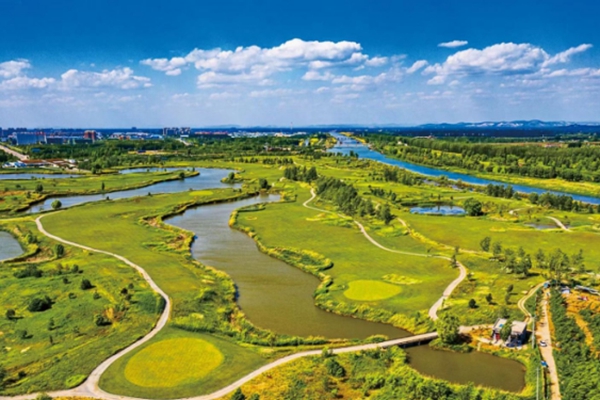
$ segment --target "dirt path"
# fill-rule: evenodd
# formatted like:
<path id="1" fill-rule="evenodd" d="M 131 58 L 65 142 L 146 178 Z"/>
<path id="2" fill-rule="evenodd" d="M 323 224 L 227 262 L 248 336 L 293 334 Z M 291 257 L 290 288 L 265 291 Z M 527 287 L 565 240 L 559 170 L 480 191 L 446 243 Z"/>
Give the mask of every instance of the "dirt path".
<path id="1" fill-rule="evenodd" d="M 519 300 L 517 304 L 518 308 L 522 311 L 525 316 L 525 322 L 529 322 L 529 321 L 532 317 L 531 313 L 526 308 L 525 304 L 528 299 L 535 294 L 538 289 L 543 286 L 545 282 L 543 282 L 530 289 L 530 290 L 526 295 Z"/>
<path id="2" fill-rule="evenodd" d="M 557 226 L 561 228 L 562 230 L 569 231 L 569 228 L 568 228 L 558 219 L 554 217 L 548 216 L 546 218 L 550 219 L 555 222 Z"/>
<path id="3" fill-rule="evenodd" d="M 467 269 L 463 264 L 457 261 L 457 264 L 460 271 L 459 275 L 455 280 L 450 283 L 441 296 L 428 311 L 429 317 L 435 322 L 438 318 L 437 314 L 444 302 L 452 293 L 456 288 L 467 276 Z M 354 220 L 354 222 L 359 228 L 362 234 L 374 245 L 382 250 L 398 254 L 421 257 L 425 257 L 438 258 L 451 261 L 451 258 L 443 256 L 433 256 L 429 254 L 407 252 L 388 248 L 382 245 L 370 236 L 362 224 Z M 337 214 L 328 210 L 321 209 L 307 205 L 316 198 L 316 193 L 314 189 L 311 189 L 311 197 L 302 204 L 305 207 L 316 211 Z M 397 219 L 406 227 L 408 226 L 402 219 Z M 345 216 L 338 214 L 341 218 Z"/>
<path id="4" fill-rule="evenodd" d="M 0 150 L 4 151 L 6 153 L 11 155 L 15 157 L 21 161 L 23 160 L 27 160 L 29 158 L 27 155 L 20 153 L 5 146 L 1 145 L 0 146 Z"/>

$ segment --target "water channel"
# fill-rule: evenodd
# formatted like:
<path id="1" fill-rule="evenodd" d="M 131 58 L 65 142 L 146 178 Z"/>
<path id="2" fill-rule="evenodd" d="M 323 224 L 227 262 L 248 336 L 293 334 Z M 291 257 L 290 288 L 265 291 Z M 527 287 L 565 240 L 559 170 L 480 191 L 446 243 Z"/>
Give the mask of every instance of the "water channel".
<path id="1" fill-rule="evenodd" d="M 258 326 L 282 333 L 304 336 L 322 336 L 330 338 L 363 338 L 376 334 L 381 334 L 391 337 L 403 337 L 410 333 L 391 326 L 328 313 L 315 306 L 312 296 L 319 282 L 317 278 L 296 268 L 261 253 L 252 239 L 243 233 L 228 227 L 228 220 L 232 211 L 241 207 L 261 202 L 278 200 L 274 195 L 188 209 L 184 214 L 168 219 L 169 223 L 194 232 L 197 237 L 190 250 L 198 260 L 228 273 L 237 285 L 239 295 L 238 302 L 250 320 Z M 425 374 L 455 382 L 468 382 L 508 390 L 518 391 L 524 387 L 524 369 L 520 363 L 477 352 L 466 354 L 432 350 L 428 345 L 408 349 L 412 367 Z M 208 188 L 232 187 L 219 181 L 228 174 L 229 170 L 219 169 L 198 169 L 201 175 L 183 180 L 164 182 L 139 189 L 109 193 L 110 199 L 116 199 L 147 195 L 147 193 L 171 193 Z M 8 249 L 18 250 L 18 256 L 22 251 L 12 236 L 0 234 L 0 259 L 13 256 Z M 107 195 L 83 195 L 79 196 L 59 197 L 64 207 L 105 199 Z M 49 208 L 54 198 L 49 198 L 42 204 L 33 206 L 28 212 L 33 213 Z"/>
<path id="2" fill-rule="evenodd" d="M 388 157 L 372 149 L 360 142 L 356 140 L 334 132 L 330 134 L 338 139 L 338 144 L 329 150 L 331 152 L 348 154 L 352 151 L 357 154 L 360 158 L 369 159 L 408 170 L 418 174 L 435 177 L 445 176 L 449 179 L 455 181 L 460 180 L 465 183 L 475 185 L 485 185 L 490 184 L 507 186 L 508 183 L 481 178 L 466 174 L 428 167 Z M 587 196 L 565 192 L 553 191 L 523 185 L 511 184 L 514 190 L 521 193 L 536 193 L 540 194 L 548 192 L 559 195 L 566 195 L 570 196 L 575 200 L 592 204 L 600 204 L 600 197 Z"/>

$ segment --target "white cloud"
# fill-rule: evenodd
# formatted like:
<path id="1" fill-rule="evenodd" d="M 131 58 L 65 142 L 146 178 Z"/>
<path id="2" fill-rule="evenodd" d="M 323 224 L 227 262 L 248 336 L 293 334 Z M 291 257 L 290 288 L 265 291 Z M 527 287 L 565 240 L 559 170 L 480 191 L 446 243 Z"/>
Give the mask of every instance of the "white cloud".
<path id="1" fill-rule="evenodd" d="M 34 89 L 44 89 L 55 83 L 57 81 L 53 78 L 31 78 L 24 76 L 18 76 L 11 79 L 0 82 L 0 90 L 11 90 Z"/>
<path id="2" fill-rule="evenodd" d="M 444 63 L 431 65 L 424 70 L 424 74 L 436 74 L 433 78 L 429 80 L 428 84 L 444 84 L 448 76 L 491 75 L 516 75 L 540 73 L 549 65 L 568 62 L 573 55 L 589 49 L 591 45 L 584 44 L 551 56 L 542 48 L 528 43 L 517 44 L 513 43 L 500 43 L 481 49 L 468 49 L 460 51 L 448 57 Z"/>
<path id="3" fill-rule="evenodd" d="M 228 85 L 247 84 L 268 85 L 273 82 L 267 78 L 268 74 L 263 71 L 257 70 L 235 74 L 220 73 L 212 71 L 206 72 L 197 77 L 197 86 L 200 88 L 208 88 L 218 86 Z"/>
<path id="4" fill-rule="evenodd" d="M 31 67 L 31 65 L 28 60 L 22 59 L 13 60 L 0 63 L 0 77 L 5 79 L 15 77 L 21 75 L 22 71 Z"/>
<path id="5" fill-rule="evenodd" d="M 250 92 L 249 96 L 255 98 L 275 97 L 279 97 L 293 95 L 299 92 L 291 89 L 286 89 L 280 88 L 278 89 L 267 89 L 258 91 L 254 91 Z"/>
<path id="6" fill-rule="evenodd" d="M 141 64 L 149 66 L 155 70 L 164 72 L 168 75 L 173 76 L 180 75 L 182 71 L 181 68 L 187 64 L 186 58 L 179 57 L 175 57 L 171 59 L 162 58 L 156 59 L 147 59 L 140 62 Z"/>
<path id="7" fill-rule="evenodd" d="M 409 74 L 411 74 L 413 73 L 428 65 L 428 62 L 425 60 L 419 60 L 415 62 L 414 62 L 411 67 L 410 67 L 405 71 Z"/>
<path id="8" fill-rule="evenodd" d="M 238 98 L 240 97 L 240 93 L 223 92 L 220 92 L 216 93 L 212 93 L 209 97 L 210 99 L 217 100 L 222 100 Z"/>
<path id="9" fill-rule="evenodd" d="M 365 65 L 371 67 L 380 67 L 388 63 L 388 58 L 386 57 L 374 57 L 365 61 Z"/>
<path id="10" fill-rule="evenodd" d="M 129 89 L 146 88 L 152 86 L 148 77 L 136 76 L 131 68 L 126 67 L 109 70 L 105 70 L 101 72 L 80 71 L 75 69 L 71 69 L 62 74 L 60 84 L 63 89 L 84 88 L 113 87 L 123 89 Z"/>
<path id="11" fill-rule="evenodd" d="M 453 41 L 439 43 L 438 46 L 439 47 L 450 48 L 455 48 L 464 46 L 468 44 L 468 41 L 460 40 L 451 40 Z"/>
<path id="12" fill-rule="evenodd" d="M 336 76 L 329 72 L 321 73 L 317 71 L 311 70 L 309 71 L 308 71 L 303 75 L 302 79 L 308 81 L 329 81 L 333 79 Z"/>
<path id="13" fill-rule="evenodd" d="M 551 65 L 559 63 L 566 63 L 570 61 L 571 56 L 584 52 L 593 47 L 591 44 L 581 44 L 581 45 L 567 49 L 567 50 L 559 53 L 547 60 L 544 65 L 545 66 Z"/>

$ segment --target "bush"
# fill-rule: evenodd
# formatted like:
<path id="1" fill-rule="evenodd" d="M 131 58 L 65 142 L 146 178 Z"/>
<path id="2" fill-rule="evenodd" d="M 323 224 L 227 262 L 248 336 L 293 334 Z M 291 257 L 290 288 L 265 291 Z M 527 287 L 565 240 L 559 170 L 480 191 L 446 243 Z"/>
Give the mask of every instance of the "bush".
<path id="1" fill-rule="evenodd" d="M 62 207 L 62 204 L 60 200 L 56 200 L 51 203 L 51 205 L 52 209 L 56 210 Z"/>
<path id="2" fill-rule="evenodd" d="M 14 309 L 7 309 L 5 315 L 8 320 L 12 320 L 15 319 L 16 315 L 16 313 Z"/>
<path id="3" fill-rule="evenodd" d="M 245 396 L 240 388 L 237 388 L 234 392 L 230 398 L 230 400 L 245 400 L 246 398 L 246 396 Z"/>
<path id="4" fill-rule="evenodd" d="M 55 247 L 55 254 L 57 258 L 60 258 L 64 256 L 64 246 L 61 244 L 57 244 Z"/>
<path id="5" fill-rule="evenodd" d="M 31 300 L 28 306 L 28 310 L 31 312 L 40 312 L 45 311 L 51 308 L 52 307 L 52 303 L 51 299 L 47 296 L 45 296 L 41 298 L 35 298 Z"/>
<path id="6" fill-rule="evenodd" d="M 81 282 L 80 286 L 82 290 L 88 290 L 94 287 L 88 279 L 83 279 Z"/>
<path id="7" fill-rule="evenodd" d="M 346 372 L 342 365 L 338 363 L 336 359 L 332 358 L 328 358 L 326 362 L 326 368 L 329 375 L 340 378 L 345 376 Z"/>

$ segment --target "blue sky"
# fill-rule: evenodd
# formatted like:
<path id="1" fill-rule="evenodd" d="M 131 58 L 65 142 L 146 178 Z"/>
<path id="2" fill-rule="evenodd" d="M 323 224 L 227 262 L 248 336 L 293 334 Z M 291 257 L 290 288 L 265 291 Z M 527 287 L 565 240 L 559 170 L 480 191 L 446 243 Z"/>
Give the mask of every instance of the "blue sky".
<path id="1" fill-rule="evenodd" d="M 0 126 L 56 127 L 197 126 L 232 124 L 244 125 L 395 124 L 520 119 L 599 121 L 600 104 L 600 30 L 596 29 L 600 5 L 595 1 L 455 1 L 245 1 L 148 1 L 0 0 Z"/>

